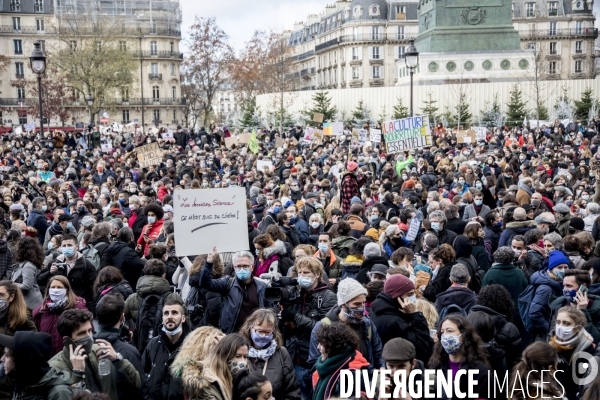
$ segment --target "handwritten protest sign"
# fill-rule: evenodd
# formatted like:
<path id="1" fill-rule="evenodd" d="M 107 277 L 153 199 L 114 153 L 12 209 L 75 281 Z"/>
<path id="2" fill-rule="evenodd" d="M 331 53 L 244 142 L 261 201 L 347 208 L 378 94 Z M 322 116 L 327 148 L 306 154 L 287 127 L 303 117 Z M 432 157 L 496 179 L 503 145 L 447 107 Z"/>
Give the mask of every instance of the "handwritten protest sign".
<path id="1" fill-rule="evenodd" d="M 487 128 L 485 127 L 472 127 L 472 131 L 473 129 L 475 132 L 476 140 L 477 142 L 481 141 L 485 141 L 486 139 Z"/>
<path id="2" fill-rule="evenodd" d="M 406 236 L 406 240 L 410 242 L 414 241 L 416 238 L 420 230 L 421 222 L 416 218 L 412 218 L 409 227 L 409 229 Z"/>
<path id="3" fill-rule="evenodd" d="M 370 141 L 376 143 L 380 143 L 381 141 L 381 130 L 375 129 L 370 129 Z"/>
<path id="4" fill-rule="evenodd" d="M 304 134 L 304 140 L 307 141 L 312 141 L 314 135 L 315 129 L 311 128 L 306 128 Z"/>
<path id="5" fill-rule="evenodd" d="M 243 133 L 238 136 L 238 140 L 240 144 L 248 144 L 250 140 L 250 133 Z"/>
<path id="6" fill-rule="evenodd" d="M 282 146 L 285 144 L 285 140 L 281 138 L 276 138 L 275 141 L 276 148 L 284 147 Z"/>
<path id="7" fill-rule="evenodd" d="M 358 141 L 358 145 L 363 146 L 366 144 L 368 132 L 366 129 L 360 129 L 358 132 L 359 137 Z"/>
<path id="8" fill-rule="evenodd" d="M 320 113 L 314 113 L 313 116 L 313 121 L 318 123 L 322 123 L 324 119 L 324 114 Z"/>
<path id="9" fill-rule="evenodd" d="M 232 148 L 233 146 L 238 144 L 238 141 L 237 136 L 233 136 L 231 137 L 225 138 L 225 144 L 227 148 Z"/>
<path id="10" fill-rule="evenodd" d="M 137 148 L 138 160 L 141 168 L 145 168 L 156 165 L 160 164 L 162 158 L 162 154 L 157 143 L 152 143 Z"/>
<path id="11" fill-rule="evenodd" d="M 429 118 L 426 116 L 417 116 L 396 120 L 388 121 L 383 124 L 382 128 L 387 147 L 388 153 L 391 154 L 409 150 L 414 150 L 430 146 L 432 145 L 432 138 L 429 123 Z"/>
<path id="12" fill-rule="evenodd" d="M 16 126 L 14 129 L 14 133 L 17 135 L 21 135 L 23 132 L 23 130 L 21 126 Z"/>
<path id="13" fill-rule="evenodd" d="M 101 144 L 101 148 L 102 152 L 106 153 L 110 153 L 111 152 L 113 148 L 111 143 L 107 143 L 105 144 Z"/>
<path id="14" fill-rule="evenodd" d="M 165 140 L 170 140 L 174 139 L 173 137 L 173 133 L 172 131 L 162 132 L 162 138 Z"/>
<path id="15" fill-rule="evenodd" d="M 590 161 L 591 165 L 591 169 L 592 171 L 596 171 L 600 172 L 600 160 L 599 160 L 595 157 L 593 157 Z"/>
<path id="16" fill-rule="evenodd" d="M 177 257 L 211 253 L 214 245 L 220 253 L 248 250 L 249 246 L 247 226 L 246 193 L 243 188 L 236 187 L 234 188 L 176 190 L 173 195 L 174 217 L 174 234 L 177 245 L 176 249 Z"/>
<path id="17" fill-rule="evenodd" d="M 273 170 L 273 166 L 272 161 L 264 160 L 257 160 L 257 170 L 262 172 L 265 167 L 272 171 Z"/>
<path id="18" fill-rule="evenodd" d="M 343 128 L 344 130 L 343 122 L 333 122 L 331 123 L 332 131 L 332 135 L 334 136 L 338 136 L 343 135 Z"/>

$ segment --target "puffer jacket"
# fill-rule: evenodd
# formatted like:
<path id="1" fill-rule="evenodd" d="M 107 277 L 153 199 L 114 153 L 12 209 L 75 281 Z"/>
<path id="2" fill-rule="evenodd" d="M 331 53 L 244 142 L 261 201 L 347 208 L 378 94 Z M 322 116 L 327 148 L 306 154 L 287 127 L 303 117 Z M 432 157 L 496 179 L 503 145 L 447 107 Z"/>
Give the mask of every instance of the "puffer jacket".
<path id="1" fill-rule="evenodd" d="M 491 308 L 480 305 L 476 305 L 472 307 L 471 312 L 481 311 L 485 313 L 491 317 L 496 329 L 496 334 L 494 339 L 500 348 L 504 350 L 508 369 L 512 371 L 512 368 L 518 361 L 521 356 L 523 348 L 523 343 L 518 328 L 511 322 L 509 322 L 506 316 L 497 312 Z"/>
<path id="2" fill-rule="evenodd" d="M 110 258 L 110 264 L 119 270 L 132 287 L 137 287 L 137 282 L 141 275 L 146 262 L 146 260 L 141 258 L 129 244 L 119 241 L 114 241 L 108 248 L 106 252 L 108 257 Z"/>
<path id="3" fill-rule="evenodd" d="M 11 280 L 16 284 L 17 284 L 23 295 L 28 309 L 34 310 L 42 301 L 43 297 L 38 285 L 37 278 L 41 272 L 32 262 L 27 261 L 25 262 L 20 262 L 13 272 Z"/>
<path id="4" fill-rule="evenodd" d="M 260 358 L 253 358 L 249 357 L 248 364 L 250 371 L 255 371 L 260 374 L 264 374 L 272 385 L 272 393 L 275 400 L 300 400 L 300 390 L 292 359 L 285 347 L 279 347 L 267 361 Z"/>
<path id="5" fill-rule="evenodd" d="M 132 319 L 137 322 L 137 315 L 142 302 L 145 297 L 152 294 L 159 296 L 167 292 L 172 292 L 172 289 L 168 282 L 165 278 L 147 275 L 149 276 L 142 276 L 138 281 L 135 293 L 129 296 L 125 302 L 125 306 L 124 311 L 126 319 Z M 165 301 L 177 301 L 183 305 L 183 301 L 178 293 L 171 293 L 165 297 Z"/>
<path id="6" fill-rule="evenodd" d="M 373 321 L 383 345 L 393 338 L 400 337 L 410 341 L 415 346 L 416 352 L 416 358 L 426 363 L 431 355 L 433 347 L 433 342 L 430 336 L 429 328 L 426 320 L 421 312 L 416 312 L 412 314 L 407 314 L 400 312 L 397 300 L 384 293 L 380 293 L 373 302 L 371 307 L 372 311 L 371 317 Z"/>
<path id="7" fill-rule="evenodd" d="M 331 249 L 335 254 L 338 259 L 345 259 L 349 255 L 349 251 L 351 246 L 357 239 L 351 236 L 340 236 L 340 237 L 333 239 L 332 246 L 331 244 Z"/>
<path id="8" fill-rule="evenodd" d="M 259 277 L 264 273 L 273 274 L 278 273 L 284 276 L 287 274 L 287 269 L 282 270 L 280 263 L 281 258 L 285 257 L 286 249 L 284 242 L 278 240 L 271 246 L 263 249 L 263 259 L 261 262 L 257 256 L 256 263 L 253 273 L 254 276 Z"/>
<path id="9" fill-rule="evenodd" d="M 561 296 L 563 288 L 561 282 L 555 281 L 548 275 L 548 271 L 540 271 L 533 274 L 530 281 L 535 287 L 535 294 L 529 309 L 530 319 L 533 325 L 532 336 L 544 336 L 548 333 L 550 325 L 550 316 L 551 310 L 549 305 L 551 301 Z"/>
<path id="10" fill-rule="evenodd" d="M 143 394 L 146 399 L 169 400 L 179 400 L 183 398 L 183 388 L 181 379 L 170 374 L 170 368 L 179 353 L 182 343 L 190 332 L 189 324 L 183 323 L 182 328 L 183 332 L 179 340 L 175 343 L 171 343 L 166 335 L 163 331 L 157 336 L 150 340 L 142 355 L 142 366 L 147 375 L 146 384 L 142 390 Z"/>
<path id="11" fill-rule="evenodd" d="M 342 270 L 341 280 L 346 278 L 350 278 L 355 279 L 359 272 L 360 271 L 363 260 L 353 255 L 348 255 L 345 260 L 340 263 Z"/>
<path id="12" fill-rule="evenodd" d="M 187 400 L 226 400 L 225 394 L 224 383 L 220 382 L 210 370 L 204 366 L 203 360 L 197 360 L 188 364 L 183 370 L 181 378 L 184 393 Z"/>
<path id="13" fill-rule="evenodd" d="M 292 305 L 287 308 L 294 312 L 293 322 L 294 328 L 286 332 L 286 347 L 290 354 L 294 363 L 304 368 L 309 368 L 308 361 L 311 337 L 312 330 L 317 323 L 326 316 L 330 309 L 337 304 L 337 296 L 328 288 L 326 284 L 321 282 L 316 288 L 311 291 L 300 290 L 294 286 L 289 288 L 290 298 Z"/>
<path id="14" fill-rule="evenodd" d="M 60 316 L 65 309 L 55 312 L 51 312 L 43 305 L 41 304 L 33 310 L 33 319 L 38 331 L 49 333 L 52 337 L 52 356 L 59 353 L 64 348 L 64 342 L 57 329 L 58 320 Z M 73 308 L 87 310 L 85 299 L 76 296 L 76 302 Z"/>
<path id="15" fill-rule="evenodd" d="M 524 235 L 528 231 L 536 228 L 536 222 L 532 220 L 532 221 L 527 220 L 525 221 L 514 221 L 506 224 L 506 229 L 502 233 L 499 240 L 498 247 L 509 246 L 511 245 L 510 240 L 513 237 L 517 235 Z"/>

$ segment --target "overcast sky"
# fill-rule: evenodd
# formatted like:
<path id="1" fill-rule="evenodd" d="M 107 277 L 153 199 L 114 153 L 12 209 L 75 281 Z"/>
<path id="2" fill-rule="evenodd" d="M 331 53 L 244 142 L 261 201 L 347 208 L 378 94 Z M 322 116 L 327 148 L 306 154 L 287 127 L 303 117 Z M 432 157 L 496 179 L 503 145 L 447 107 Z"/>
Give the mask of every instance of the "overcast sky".
<path id="1" fill-rule="evenodd" d="M 230 37 L 231 43 L 237 51 L 250 39 L 255 30 L 261 29 L 266 30 L 273 28 L 279 30 L 292 29 L 295 21 L 305 21 L 309 13 L 320 13 L 331 0 L 202 0 L 180 0 L 183 18 L 182 29 L 182 35 L 185 39 L 187 28 L 193 23 L 195 16 L 204 17 L 215 16 L 218 24 Z"/>

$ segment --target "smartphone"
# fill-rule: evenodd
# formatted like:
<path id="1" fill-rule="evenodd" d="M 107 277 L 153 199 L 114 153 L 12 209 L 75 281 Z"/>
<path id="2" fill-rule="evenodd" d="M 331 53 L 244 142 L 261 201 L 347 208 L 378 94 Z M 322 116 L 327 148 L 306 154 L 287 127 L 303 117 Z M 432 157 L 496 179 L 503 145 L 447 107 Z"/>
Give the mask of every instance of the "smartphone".
<path id="1" fill-rule="evenodd" d="M 581 293 L 585 293 L 587 294 L 589 290 L 588 288 L 583 285 L 581 285 L 579 289 L 579 290 Z"/>

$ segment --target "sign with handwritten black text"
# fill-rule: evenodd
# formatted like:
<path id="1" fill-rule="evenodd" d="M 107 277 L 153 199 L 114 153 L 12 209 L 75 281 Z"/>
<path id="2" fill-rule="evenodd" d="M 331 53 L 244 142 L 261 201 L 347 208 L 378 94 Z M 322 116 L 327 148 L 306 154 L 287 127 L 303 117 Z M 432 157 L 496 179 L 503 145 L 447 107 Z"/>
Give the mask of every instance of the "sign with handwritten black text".
<path id="1" fill-rule="evenodd" d="M 174 217 L 174 231 L 177 257 L 205 254 L 212 252 L 212 247 L 216 246 L 219 253 L 240 251 L 249 249 L 247 221 L 246 196 L 244 188 L 235 187 L 231 188 L 205 189 L 194 189 L 176 190 L 173 195 Z"/>

